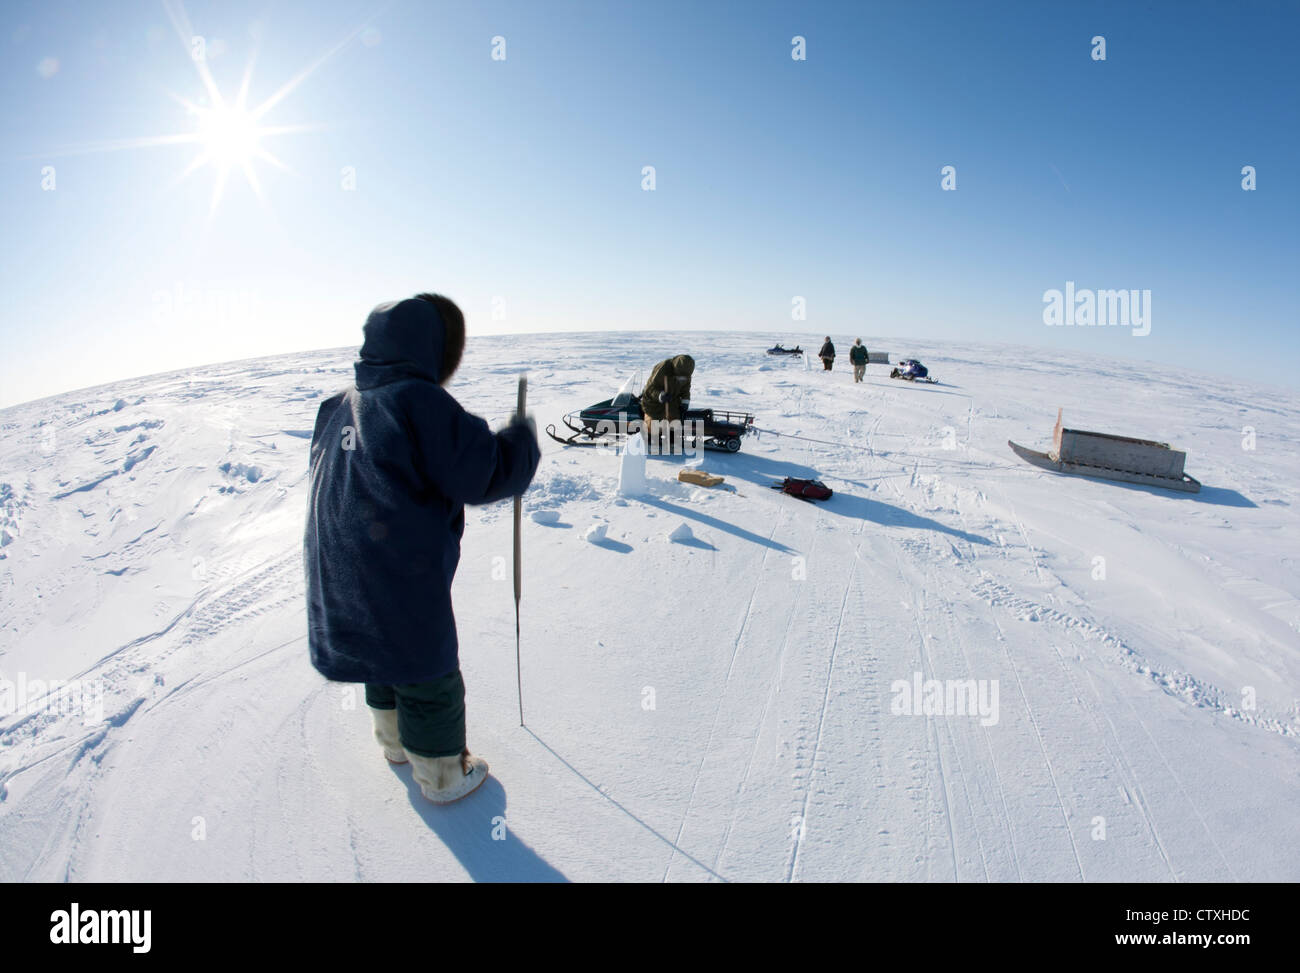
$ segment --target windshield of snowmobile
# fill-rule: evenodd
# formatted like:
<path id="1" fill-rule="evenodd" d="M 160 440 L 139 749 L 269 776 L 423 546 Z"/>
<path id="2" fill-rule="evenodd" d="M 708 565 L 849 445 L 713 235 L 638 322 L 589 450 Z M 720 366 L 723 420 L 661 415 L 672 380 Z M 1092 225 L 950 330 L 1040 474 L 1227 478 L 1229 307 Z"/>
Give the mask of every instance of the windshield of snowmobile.
<path id="1" fill-rule="evenodd" d="M 629 376 L 611 402 L 611 407 L 618 408 L 627 406 L 640 397 L 641 381 L 640 371 L 636 370 Z"/>

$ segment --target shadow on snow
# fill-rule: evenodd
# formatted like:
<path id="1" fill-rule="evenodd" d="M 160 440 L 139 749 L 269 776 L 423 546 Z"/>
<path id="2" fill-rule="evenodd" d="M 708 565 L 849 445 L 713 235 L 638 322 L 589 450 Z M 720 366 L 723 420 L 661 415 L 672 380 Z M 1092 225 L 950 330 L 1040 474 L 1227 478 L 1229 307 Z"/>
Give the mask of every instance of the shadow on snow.
<path id="1" fill-rule="evenodd" d="M 406 786 L 410 803 L 429 828 L 453 854 L 475 882 L 567 882 L 568 878 L 542 858 L 506 826 L 504 840 L 493 840 L 492 836 L 498 825 L 506 822 L 506 793 L 502 784 L 490 774 L 477 791 L 458 802 L 448 805 L 436 805 L 426 799 L 414 779 L 409 764 L 390 766 Z M 437 880 L 438 876 L 428 876 L 428 880 Z"/>
<path id="2" fill-rule="evenodd" d="M 847 493 L 837 490 L 829 501 L 810 504 L 835 515 L 905 529 L 937 531 L 974 544 L 992 545 L 989 539 L 910 512 L 888 503 Z M 818 479 L 818 471 L 801 464 L 775 460 L 742 452 L 721 456 L 715 465 L 722 473 L 767 488 L 786 477 Z M 759 537 L 760 542 L 784 551 L 789 550 Z M 802 503 L 797 498 L 789 497 L 790 503 Z M 678 510 L 689 517 L 689 511 Z"/>
<path id="3" fill-rule="evenodd" d="M 575 767 L 530 729 L 525 727 L 527 731 L 539 744 L 578 778 L 616 808 L 676 853 L 708 873 L 712 877 L 724 882 L 729 881 L 708 866 L 683 850 L 671 840 L 651 826 L 610 795 L 604 792 L 585 775 Z"/>

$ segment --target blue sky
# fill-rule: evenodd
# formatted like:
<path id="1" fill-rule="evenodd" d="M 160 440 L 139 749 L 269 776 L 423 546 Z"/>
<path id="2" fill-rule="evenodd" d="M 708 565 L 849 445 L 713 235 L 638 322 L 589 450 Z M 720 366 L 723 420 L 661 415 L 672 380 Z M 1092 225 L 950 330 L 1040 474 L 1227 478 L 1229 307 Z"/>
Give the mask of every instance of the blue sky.
<path id="1" fill-rule="evenodd" d="M 1062 347 L 1223 372 L 1252 360 L 1261 380 L 1295 387 L 1300 351 L 1294 282 L 1300 254 L 1296 160 L 1300 155 L 1299 4 L 1289 3 L 569 2 L 195 2 L 41 3 L 5 4 L 0 65 L 0 218 L 5 228 L 0 406 L 128 376 L 235 358 L 352 344 L 371 305 L 431 288 L 458 300 L 474 333 L 648 328 L 786 331 L 791 337 L 881 335 Z M 214 141 L 104 149 L 110 143 L 196 133 L 211 103 L 191 52 L 197 35 L 217 89 L 231 102 L 251 62 L 247 106 L 259 105 L 315 63 L 258 123 L 301 130 L 263 135 L 257 143 L 286 168 L 253 159 L 260 196 L 235 166 L 214 208 L 215 164 L 181 175 Z M 1136 338 L 1130 328 L 1047 327 L 1042 294 L 1069 281 L 1078 288 L 1150 290 L 1151 334 Z M 941 167 L 956 167 L 956 191 L 941 190 Z M 1243 192 L 1241 168 L 1255 166 L 1258 189 Z M 806 37 L 806 61 L 790 58 L 794 36 Z M 642 167 L 655 166 L 655 191 L 642 190 Z M 807 320 L 790 319 L 795 296 L 806 299 Z M 1106 60 L 1093 60 L 1091 38 L 1105 37 Z M 505 60 L 491 57 L 496 36 L 505 38 Z"/>

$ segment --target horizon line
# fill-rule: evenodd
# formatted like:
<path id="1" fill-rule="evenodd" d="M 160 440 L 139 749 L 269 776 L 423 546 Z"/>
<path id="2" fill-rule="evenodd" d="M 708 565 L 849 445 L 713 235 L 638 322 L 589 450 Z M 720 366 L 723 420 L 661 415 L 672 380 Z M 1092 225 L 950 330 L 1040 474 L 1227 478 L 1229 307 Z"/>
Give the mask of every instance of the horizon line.
<path id="1" fill-rule="evenodd" d="M 104 389 L 117 384 L 227 365 L 300 355 L 321 354 L 359 349 L 360 342 L 354 345 L 341 345 L 302 349 L 176 366 L 158 371 L 117 377 L 100 383 L 68 389 L 8 404 L 0 404 L 0 413 L 67 395 Z M 531 337 L 537 335 L 595 334 L 613 332 L 630 334 L 688 332 L 707 334 L 780 334 L 799 333 L 790 331 L 757 331 L 749 332 L 723 328 L 613 328 L 573 328 L 561 330 L 543 329 L 532 331 L 496 331 L 466 335 L 467 343 L 475 338 Z M 953 342 L 946 338 L 912 336 L 905 340 L 921 343 L 949 343 L 955 346 L 986 346 L 1057 352 L 1064 350 L 1043 345 L 1032 345 L 990 340 Z M 1134 365 L 1153 364 L 1165 370 L 1172 368 L 1150 360 L 1092 351 L 1070 350 L 1066 353 Z M 1223 376 L 1188 366 L 1178 365 L 1173 368 L 1192 375 L 1200 375 L 1223 382 Z M 1255 386 L 1265 385 L 1275 392 L 1295 394 L 1297 389 L 1256 379 Z M 886 339 L 900 336 L 876 335 Z"/>

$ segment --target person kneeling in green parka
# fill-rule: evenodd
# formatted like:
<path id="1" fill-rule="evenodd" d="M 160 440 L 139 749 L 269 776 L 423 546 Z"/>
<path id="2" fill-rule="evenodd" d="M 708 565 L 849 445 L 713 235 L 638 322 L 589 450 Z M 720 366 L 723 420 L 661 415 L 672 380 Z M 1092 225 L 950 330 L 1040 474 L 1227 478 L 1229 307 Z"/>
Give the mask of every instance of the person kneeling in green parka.
<path id="1" fill-rule="evenodd" d="M 664 427 L 657 424 L 665 420 L 670 423 L 682 421 L 689 406 L 691 391 L 691 380 L 695 365 L 694 359 L 685 353 L 659 362 L 653 367 L 641 397 L 641 403 L 647 441 L 653 439 L 656 432 L 662 432 Z"/>

